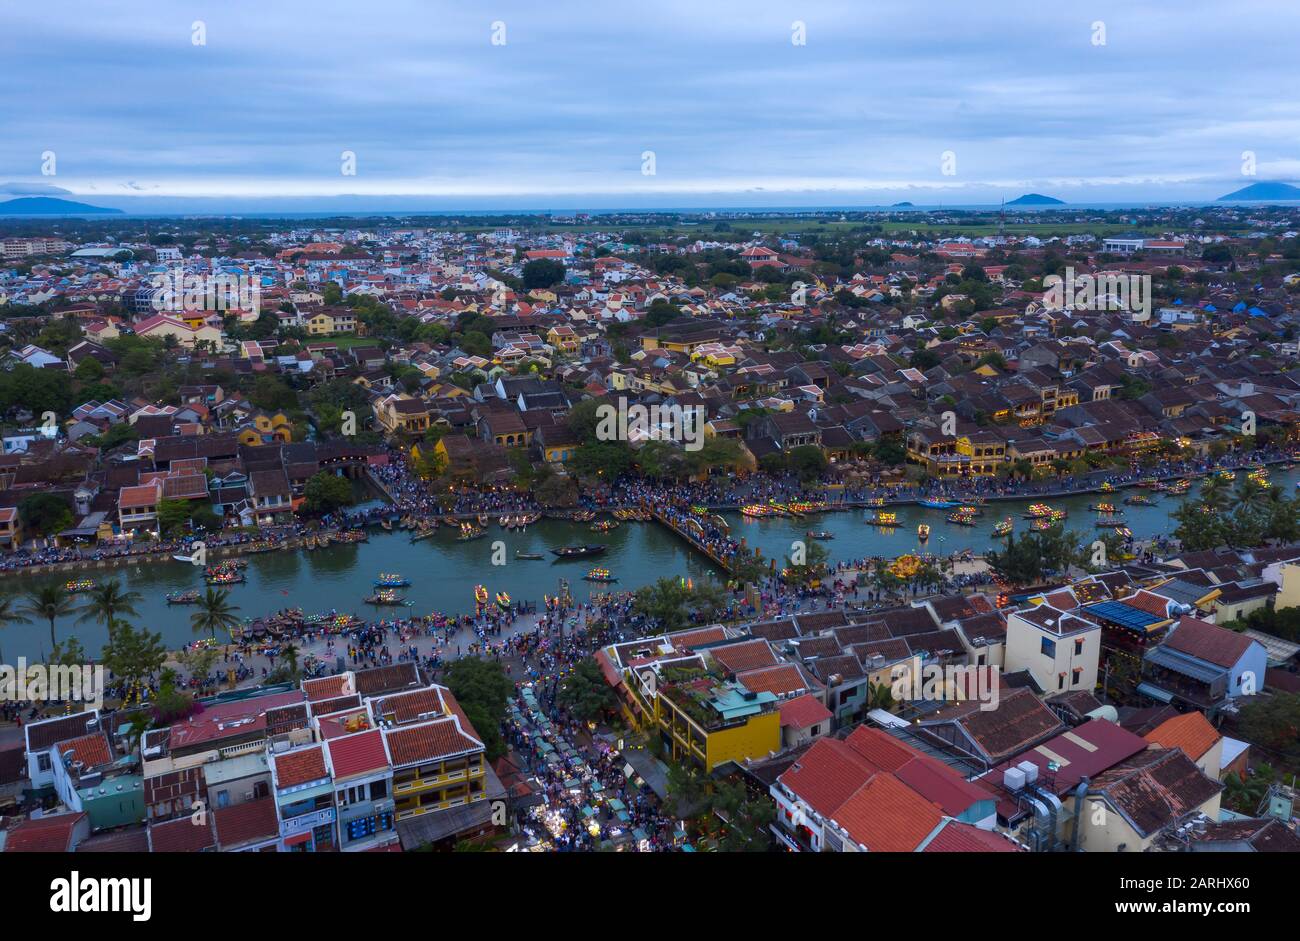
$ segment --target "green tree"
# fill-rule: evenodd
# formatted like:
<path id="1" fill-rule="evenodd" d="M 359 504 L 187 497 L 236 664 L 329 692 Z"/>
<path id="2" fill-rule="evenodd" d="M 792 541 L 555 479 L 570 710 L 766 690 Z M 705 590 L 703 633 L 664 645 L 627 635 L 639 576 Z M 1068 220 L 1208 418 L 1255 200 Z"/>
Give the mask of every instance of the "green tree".
<path id="1" fill-rule="evenodd" d="M 534 259 L 525 264 L 522 271 L 524 287 L 528 290 L 548 288 L 563 281 L 565 277 L 566 271 L 564 264 L 558 260 L 550 259 Z"/>
<path id="2" fill-rule="evenodd" d="M 35 619 L 47 620 L 49 624 L 52 650 L 57 643 L 55 628 L 55 624 L 58 619 L 72 614 L 75 609 L 74 601 L 64 586 L 56 582 L 35 588 L 28 593 L 20 611 L 22 615 Z"/>
<path id="3" fill-rule="evenodd" d="M 560 684 L 556 699 L 570 714 L 583 721 L 598 721 L 616 709 L 617 703 L 614 694 L 594 658 L 588 657 L 578 663 L 574 670 L 564 677 Z"/>
<path id="4" fill-rule="evenodd" d="M 347 479 L 322 470 L 307 480 L 304 490 L 304 505 L 310 512 L 325 513 L 353 503 L 353 496 L 351 484 Z"/>
<path id="5" fill-rule="evenodd" d="M 90 594 L 78 617 L 78 623 L 85 623 L 91 621 L 111 626 L 119 615 L 140 616 L 135 607 L 142 599 L 140 592 L 131 590 L 124 590 L 120 580 L 112 579 L 94 589 Z"/>
<path id="6" fill-rule="evenodd" d="M 499 663 L 475 658 L 461 658 L 450 663 L 444 674 L 444 681 L 464 711 L 484 745 L 487 759 L 492 762 L 505 753 L 505 746 L 500 733 L 500 724 L 505 718 L 508 701 L 514 692 L 514 685 L 507 676 Z"/>
<path id="7" fill-rule="evenodd" d="M 192 628 L 196 633 L 206 631 L 214 641 L 218 629 L 229 631 L 239 624 L 240 620 L 236 613 L 240 609 L 229 602 L 229 590 L 207 587 L 205 594 L 198 600 L 198 609 L 190 618 Z"/>
<path id="8" fill-rule="evenodd" d="M 72 512 L 66 501 L 50 493 L 37 493 L 26 497 L 18 504 L 19 515 L 23 528 L 27 533 L 47 536 L 61 531 L 70 527 L 74 521 Z"/>
<path id="9" fill-rule="evenodd" d="M 161 668 L 167 657 L 167 650 L 160 633 L 151 632 L 144 628 L 136 629 L 127 621 L 110 621 L 109 641 L 102 649 L 103 665 L 130 689 L 136 692 Z"/>

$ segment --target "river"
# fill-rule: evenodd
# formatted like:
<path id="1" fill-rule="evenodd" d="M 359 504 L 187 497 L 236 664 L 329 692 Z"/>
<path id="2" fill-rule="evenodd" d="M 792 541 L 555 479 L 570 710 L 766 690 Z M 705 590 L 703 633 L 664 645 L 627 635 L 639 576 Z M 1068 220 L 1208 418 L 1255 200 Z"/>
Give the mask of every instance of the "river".
<path id="1" fill-rule="evenodd" d="M 460 543 L 450 527 L 441 527 L 434 537 L 412 544 L 407 533 L 371 529 L 369 542 L 309 551 L 283 551 L 247 556 L 246 583 L 231 588 L 231 599 L 241 617 L 259 617 L 287 607 L 300 607 L 309 613 L 333 609 L 366 617 L 473 611 L 475 584 L 540 606 L 544 594 L 556 594 L 559 578 L 567 578 L 576 600 L 594 593 L 638 588 L 664 576 L 706 577 L 719 574 L 710 563 L 658 523 L 625 523 L 610 533 L 591 533 L 589 525 L 544 519 L 523 532 L 501 530 L 494 521 L 482 539 Z M 1031 500 L 991 501 L 972 528 L 947 523 L 948 511 L 910 505 L 886 508 L 898 515 L 899 527 L 886 531 L 863 523 L 872 510 L 829 512 L 800 520 L 787 518 L 750 519 L 727 512 L 733 535 L 770 558 L 784 559 L 809 530 L 833 533 L 835 538 L 823 543 L 835 561 L 927 551 L 941 556 L 971 548 L 978 555 L 1002 542 L 991 535 L 994 524 L 1010 515 L 1018 535 L 1030 531 L 1022 516 Z M 160 632 L 168 648 L 180 647 L 194 637 L 189 620 L 196 607 L 166 605 L 165 593 L 203 586 L 201 570 L 185 563 L 165 562 L 86 570 L 86 575 L 100 582 L 116 577 L 143 596 L 133 623 Z M 6 662 L 44 657 L 49 651 L 49 624 L 41 622 L 0 627 L 0 643 Z M 1162 496 L 1153 507 L 1125 506 L 1124 522 L 1139 539 L 1172 534 L 1170 515 L 1182 498 Z M 1083 537 L 1102 532 L 1092 526 L 1097 516 L 1088 506 L 1102 501 L 1122 505 L 1124 493 L 1087 495 L 1044 501 L 1070 514 L 1065 526 Z M 401 573 L 414 583 L 402 592 L 413 607 L 377 609 L 363 603 L 379 573 Z M 75 616 L 56 621 L 57 638 L 76 637 L 94 658 L 106 640 L 106 628 L 96 623 L 77 623 Z M 603 542 L 609 549 L 597 558 L 554 562 L 550 546 Z M 3 589 L 21 594 L 44 582 L 66 582 L 73 573 L 6 578 Z M 620 580 L 613 586 L 589 583 L 581 578 L 595 565 L 606 567 Z M 1293 494 L 1300 469 L 1273 472 L 1271 480 Z M 930 539 L 922 545 L 915 530 L 921 521 L 931 525 Z M 504 565 L 492 565 L 497 542 L 504 544 Z M 517 560 L 517 551 L 544 554 L 541 561 Z"/>

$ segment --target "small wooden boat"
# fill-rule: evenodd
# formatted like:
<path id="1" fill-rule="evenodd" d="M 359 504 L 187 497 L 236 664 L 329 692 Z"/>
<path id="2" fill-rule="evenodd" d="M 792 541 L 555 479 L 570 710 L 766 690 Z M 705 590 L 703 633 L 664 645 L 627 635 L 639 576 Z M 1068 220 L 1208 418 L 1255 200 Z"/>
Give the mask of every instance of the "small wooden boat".
<path id="1" fill-rule="evenodd" d="M 612 519 L 605 520 L 595 523 L 590 526 L 591 531 L 600 533 L 609 532 L 617 528 L 622 524 L 617 520 Z"/>
<path id="2" fill-rule="evenodd" d="M 168 593 L 164 596 L 167 604 L 172 605 L 183 605 L 194 604 L 198 602 L 200 598 L 200 594 L 198 590 L 194 589 Z"/>
<path id="3" fill-rule="evenodd" d="M 1089 509 L 1094 512 L 1113 515 L 1119 515 L 1124 512 L 1113 504 L 1107 503 L 1092 504 Z"/>
<path id="4" fill-rule="evenodd" d="M 818 540 L 830 540 L 835 538 L 833 533 L 826 531 L 810 531 L 806 534 L 809 539 Z"/>
<path id="5" fill-rule="evenodd" d="M 999 538 L 1010 536 L 1013 532 L 1014 524 L 1012 517 L 1006 517 L 993 528 L 992 536 Z"/>
<path id="6" fill-rule="evenodd" d="M 1156 500 L 1141 494 L 1134 494 L 1124 498 L 1124 503 L 1128 505 L 1139 506 L 1154 506 L 1158 504 Z"/>
<path id="7" fill-rule="evenodd" d="M 392 607 L 405 606 L 411 606 L 415 603 L 403 599 L 394 589 L 382 589 L 364 599 L 365 603 L 377 606 L 388 606 Z"/>
<path id="8" fill-rule="evenodd" d="M 92 580 L 87 578 L 70 580 L 65 584 L 65 591 L 70 594 L 75 594 L 90 591 L 96 587 L 96 583 Z"/>
<path id="9" fill-rule="evenodd" d="M 490 521 L 488 514 L 483 513 L 478 515 L 478 522 L 479 526 L 485 528 L 489 525 Z"/>
<path id="10" fill-rule="evenodd" d="M 436 528 L 432 527 L 421 530 L 411 537 L 409 541 L 412 543 L 432 537 L 436 532 Z"/>
<path id="11" fill-rule="evenodd" d="M 928 540 L 931 531 L 929 524 L 922 523 L 917 526 L 917 535 L 919 540 L 923 542 Z"/>
<path id="12" fill-rule="evenodd" d="M 950 523 L 970 527 L 975 526 L 975 514 L 964 512 L 960 509 L 948 515 L 947 520 Z"/>
<path id="13" fill-rule="evenodd" d="M 1103 518 L 1095 521 L 1094 526 L 1097 528 L 1108 529 L 1117 529 L 1123 527 L 1123 521 L 1117 518 Z"/>
<path id="14" fill-rule="evenodd" d="M 866 524 L 881 527 L 896 527 L 898 524 L 897 514 L 892 512 L 877 511 L 874 516 L 866 520 Z"/>
<path id="15" fill-rule="evenodd" d="M 608 569 L 600 568 L 594 568 L 584 576 L 585 580 L 596 582 L 614 582 L 618 579 L 612 575 Z"/>
<path id="16" fill-rule="evenodd" d="M 602 544 L 590 545 L 566 546 L 551 549 L 550 551 L 559 558 L 564 559 L 581 558 L 599 554 L 605 551 L 606 546 Z"/>
<path id="17" fill-rule="evenodd" d="M 470 523 L 461 523 L 461 532 L 457 539 L 460 541 L 467 541 L 479 538 L 486 534 L 486 529 L 477 527 Z"/>
<path id="18" fill-rule="evenodd" d="M 373 583 L 375 588 L 392 588 L 409 587 L 411 583 L 409 579 L 397 573 L 381 573 Z"/>
<path id="19" fill-rule="evenodd" d="M 497 593 L 495 597 L 496 602 L 499 608 L 504 611 L 508 611 L 511 607 L 512 603 L 510 597 L 506 592 L 502 591 Z"/>
<path id="20" fill-rule="evenodd" d="M 482 605 L 487 603 L 489 599 L 489 594 L 487 589 L 482 585 L 477 585 L 474 590 L 476 601 L 478 604 Z"/>
<path id="21" fill-rule="evenodd" d="M 544 555 L 539 553 L 515 551 L 515 558 L 521 560 L 540 560 L 544 559 Z"/>
<path id="22" fill-rule="evenodd" d="M 935 498 L 927 498 L 919 501 L 919 505 L 926 508 L 937 509 L 950 509 L 958 506 L 957 502 Z"/>

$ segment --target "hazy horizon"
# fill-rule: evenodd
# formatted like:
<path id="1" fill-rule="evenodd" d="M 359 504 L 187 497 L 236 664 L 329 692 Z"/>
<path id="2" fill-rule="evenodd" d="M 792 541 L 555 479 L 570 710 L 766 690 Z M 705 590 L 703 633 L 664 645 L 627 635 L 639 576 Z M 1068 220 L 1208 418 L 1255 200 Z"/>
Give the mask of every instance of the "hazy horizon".
<path id="1" fill-rule="evenodd" d="M 51 195 L 138 213 L 502 211 L 785 207 L 982 206 L 1036 191 L 1079 206 L 1205 203 L 1254 182 L 1300 179 L 1300 105 L 1289 92 L 1300 8 L 1250 0 L 1232 6 L 1193 0 L 1171 17 L 1163 5 L 1101 0 L 1082 13 L 1019 0 L 991 9 L 949 0 L 885 0 L 866 9 L 849 2 L 669 2 L 599 8 L 560 0 L 544 7 L 513 0 L 480 11 L 399 0 L 329 10 L 295 0 L 269 5 L 237 0 L 219 6 L 161 12 L 139 0 L 105 6 L 77 1 L 45 7 L 7 6 L 0 38 L 8 79 L 0 88 L 7 133 L 0 139 L 0 196 Z"/>

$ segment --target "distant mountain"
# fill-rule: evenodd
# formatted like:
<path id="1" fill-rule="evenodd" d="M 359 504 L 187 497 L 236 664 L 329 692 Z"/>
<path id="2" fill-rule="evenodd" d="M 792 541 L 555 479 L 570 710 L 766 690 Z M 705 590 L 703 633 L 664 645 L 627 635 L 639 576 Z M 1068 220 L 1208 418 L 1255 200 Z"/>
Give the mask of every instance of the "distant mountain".
<path id="1" fill-rule="evenodd" d="M 1026 194 L 1006 203 L 1007 206 L 1030 206 L 1053 205 L 1064 205 L 1065 201 L 1056 198 L 1034 193 Z"/>
<path id="2" fill-rule="evenodd" d="M 35 197 L 20 197 L 0 203 L 0 215 L 37 215 L 56 214 L 77 215 L 100 214 L 122 214 L 122 210 L 118 209 L 97 207 L 73 201 L 50 197 L 39 196 Z"/>
<path id="3" fill-rule="evenodd" d="M 1300 200 L 1300 188 L 1290 184 L 1279 182 L 1257 182 L 1232 193 L 1219 197 L 1217 201 L 1255 201 L 1278 200 Z"/>
<path id="4" fill-rule="evenodd" d="M 898 202 L 899 203 L 892 204 L 891 208 L 909 208 L 914 207 L 914 203 L 908 201 Z"/>

